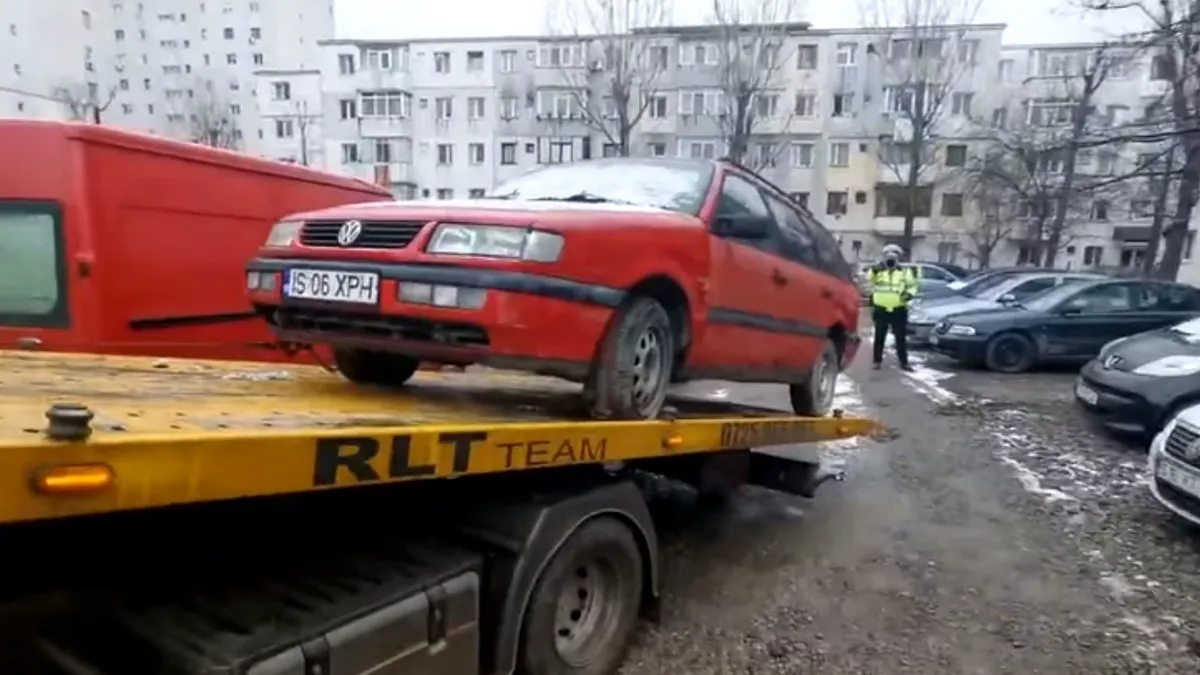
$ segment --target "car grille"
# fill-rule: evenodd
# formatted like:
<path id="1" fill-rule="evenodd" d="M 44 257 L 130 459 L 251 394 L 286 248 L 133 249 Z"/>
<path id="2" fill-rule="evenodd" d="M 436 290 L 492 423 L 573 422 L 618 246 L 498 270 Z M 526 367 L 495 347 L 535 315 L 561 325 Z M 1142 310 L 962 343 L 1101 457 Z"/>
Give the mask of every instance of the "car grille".
<path id="1" fill-rule="evenodd" d="M 362 221 L 362 231 L 354 242 L 347 246 L 342 246 L 338 241 L 338 234 L 346 221 L 306 221 L 301 230 L 300 241 L 303 246 L 326 248 L 358 248 L 397 249 L 404 248 L 412 242 L 427 222 L 405 221 Z"/>
<path id="2" fill-rule="evenodd" d="M 1200 456 L 1190 455 L 1192 446 L 1200 439 L 1200 430 L 1178 421 L 1165 443 L 1165 452 L 1177 459 L 1196 466 L 1200 466 Z"/>

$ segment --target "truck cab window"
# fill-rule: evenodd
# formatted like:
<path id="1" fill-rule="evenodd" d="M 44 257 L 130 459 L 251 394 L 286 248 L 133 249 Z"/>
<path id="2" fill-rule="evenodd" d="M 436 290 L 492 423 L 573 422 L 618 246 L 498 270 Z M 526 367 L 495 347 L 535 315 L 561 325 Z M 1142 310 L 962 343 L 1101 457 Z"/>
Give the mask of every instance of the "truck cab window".
<path id="1" fill-rule="evenodd" d="M 0 326 L 65 327 L 68 321 L 65 287 L 65 267 L 62 251 L 62 235 L 61 212 L 56 204 L 38 202 L 0 202 Z"/>

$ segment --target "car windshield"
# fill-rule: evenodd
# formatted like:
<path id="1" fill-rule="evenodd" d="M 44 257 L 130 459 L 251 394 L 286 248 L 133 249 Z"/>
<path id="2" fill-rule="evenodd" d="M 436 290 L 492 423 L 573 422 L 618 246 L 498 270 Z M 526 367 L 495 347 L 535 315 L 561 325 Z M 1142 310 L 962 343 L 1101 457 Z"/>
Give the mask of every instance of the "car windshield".
<path id="1" fill-rule="evenodd" d="M 712 163 L 622 158 L 610 160 L 593 160 L 547 167 L 505 182 L 496 187 L 488 197 L 495 199 L 623 204 L 661 208 L 697 216 L 708 192 L 714 171 Z"/>
<path id="2" fill-rule="evenodd" d="M 983 297 L 989 289 L 991 289 L 1012 277 L 1007 275 L 999 274 L 995 275 L 981 277 L 967 283 L 959 289 L 962 294 L 973 297 Z"/>

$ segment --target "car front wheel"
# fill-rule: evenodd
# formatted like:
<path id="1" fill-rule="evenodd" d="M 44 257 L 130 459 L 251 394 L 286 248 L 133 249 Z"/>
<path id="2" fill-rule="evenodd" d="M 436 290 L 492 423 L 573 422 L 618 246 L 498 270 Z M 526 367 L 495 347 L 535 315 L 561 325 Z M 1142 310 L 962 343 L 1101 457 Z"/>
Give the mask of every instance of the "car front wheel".
<path id="1" fill-rule="evenodd" d="M 1036 364 L 1037 354 L 1036 347 L 1031 339 L 1021 333 L 1009 332 L 997 335 L 988 341 L 985 353 L 985 364 L 987 368 L 994 371 L 1013 374 L 1026 372 Z"/>
<path id="2" fill-rule="evenodd" d="M 658 416 L 664 404 L 675 358 L 676 340 L 667 311 L 658 301 L 646 296 L 635 296 L 619 309 L 602 341 L 585 390 L 585 396 L 591 403 L 593 416 L 598 418 L 631 419 L 652 419 Z"/>

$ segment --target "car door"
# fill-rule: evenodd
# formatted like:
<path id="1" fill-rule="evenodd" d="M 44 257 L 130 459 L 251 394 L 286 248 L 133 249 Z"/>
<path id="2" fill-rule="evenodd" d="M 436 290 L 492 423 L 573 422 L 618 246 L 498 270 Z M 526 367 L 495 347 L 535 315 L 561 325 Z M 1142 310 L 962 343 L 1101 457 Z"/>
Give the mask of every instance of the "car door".
<path id="1" fill-rule="evenodd" d="M 1200 290 L 1180 284 L 1161 283 L 1163 284 L 1148 284 L 1149 288 L 1142 298 L 1143 302 L 1149 305 L 1145 311 L 1144 330 L 1151 330 L 1177 324 L 1200 315 Z"/>
<path id="2" fill-rule="evenodd" d="M 784 296 L 781 300 L 792 324 L 792 344 L 789 350 L 792 367 L 802 371 L 811 368 L 819 357 L 825 343 L 824 336 L 828 327 L 838 322 L 840 298 L 836 288 L 836 279 L 829 275 L 817 234 L 791 205 L 770 193 L 764 192 L 767 202 L 780 226 L 788 283 L 782 290 Z"/>
<path id="3" fill-rule="evenodd" d="M 697 346 L 696 362 L 724 368 L 735 368 L 771 372 L 791 365 L 789 325 L 785 288 L 792 281 L 781 253 L 783 246 L 779 227 L 775 225 L 767 238 L 759 240 L 743 240 L 727 236 L 711 235 L 711 275 L 708 296 L 708 322 L 702 344 Z M 772 213 L 758 186 L 733 172 L 724 175 L 714 219 L 724 216 L 755 215 L 774 221 Z"/>
<path id="4" fill-rule="evenodd" d="M 1119 337 L 1137 332 L 1136 300 L 1140 285 L 1136 282 L 1113 282 L 1084 288 L 1052 309 L 1044 324 L 1046 335 L 1049 341 L 1048 353 L 1057 356 L 1082 359 L 1094 356 L 1104 344 Z"/>

